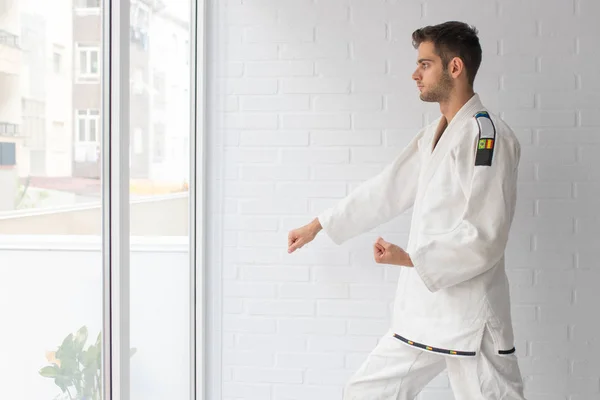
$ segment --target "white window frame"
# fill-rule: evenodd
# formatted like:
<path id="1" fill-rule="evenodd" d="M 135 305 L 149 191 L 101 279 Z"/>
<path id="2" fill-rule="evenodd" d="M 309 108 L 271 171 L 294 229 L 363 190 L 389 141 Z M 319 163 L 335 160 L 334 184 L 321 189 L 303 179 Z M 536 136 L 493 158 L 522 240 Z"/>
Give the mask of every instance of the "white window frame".
<path id="1" fill-rule="evenodd" d="M 99 45 L 89 45 L 77 43 L 76 46 L 76 56 L 75 60 L 76 72 L 76 83 L 100 83 L 100 72 L 102 63 L 100 49 Z M 92 69 L 92 53 L 97 53 L 97 64 L 95 73 Z M 85 71 L 81 71 L 81 55 L 86 54 L 86 62 Z"/>
<path id="2" fill-rule="evenodd" d="M 64 71 L 64 47 L 56 44 L 53 46 L 52 59 L 52 69 L 54 74 L 57 75 L 63 75 Z M 57 66 L 57 62 L 58 60 L 58 65 Z M 58 71 L 57 69 L 58 66 Z M 58 55 L 58 59 L 57 58 Z"/>
<path id="3" fill-rule="evenodd" d="M 130 127 L 130 0 L 103 0 L 102 81 L 103 95 L 102 118 L 102 157 L 103 285 L 103 331 L 102 362 L 103 398 L 107 400 L 130 400 L 130 259 L 129 158 L 131 132 Z M 221 247 L 221 226 L 217 219 L 206 217 L 220 213 L 220 191 L 215 189 L 203 161 L 217 149 L 206 137 L 206 132 L 214 130 L 215 126 L 209 123 L 205 106 L 219 100 L 208 96 L 205 74 L 208 66 L 206 58 L 207 20 L 217 14 L 208 14 L 206 0 L 191 0 L 191 43 L 193 66 L 191 71 L 189 156 L 190 160 L 189 206 L 190 228 L 189 236 L 190 350 L 190 394 L 187 400 L 221 399 L 222 395 L 221 334 L 221 314 L 218 304 L 212 304 L 212 299 L 220 299 L 220 252 L 208 250 Z"/>
<path id="4" fill-rule="evenodd" d="M 79 109 L 75 111 L 75 142 L 79 144 L 100 143 L 100 110 L 96 109 Z M 81 140 L 80 121 L 84 120 L 84 133 L 83 131 L 84 140 Z M 90 128 L 91 124 L 95 124 L 95 137 L 92 141 L 91 136 L 91 130 Z"/>

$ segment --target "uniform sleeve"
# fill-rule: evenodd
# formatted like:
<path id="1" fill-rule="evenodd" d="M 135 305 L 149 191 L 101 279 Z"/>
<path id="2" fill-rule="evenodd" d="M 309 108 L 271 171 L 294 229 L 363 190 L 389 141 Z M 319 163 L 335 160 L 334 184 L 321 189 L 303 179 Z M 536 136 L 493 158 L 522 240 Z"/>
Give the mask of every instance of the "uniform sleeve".
<path id="1" fill-rule="evenodd" d="M 340 244 L 383 223 L 388 221 L 400 214 L 412 206 L 415 200 L 420 169 L 419 141 L 427 130 L 423 129 L 417 134 L 395 159 L 378 174 L 361 184 L 335 206 L 322 212 L 318 217 L 323 230 L 336 244 Z"/>
<path id="2" fill-rule="evenodd" d="M 495 136 L 492 152 L 486 152 L 487 142 L 482 142 L 478 133 L 455 152 L 455 170 L 459 177 L 466 201 L 461 222 L 450 232 L 426 236 L 423 242 L 410 257 L 417 272 L 430 291 L 434 292 L 467 281 L 493 267 L 504 254 L 514 213 L 516 198 L 517 172 L 520 155 L 520 147 L 516 138 Z"/>

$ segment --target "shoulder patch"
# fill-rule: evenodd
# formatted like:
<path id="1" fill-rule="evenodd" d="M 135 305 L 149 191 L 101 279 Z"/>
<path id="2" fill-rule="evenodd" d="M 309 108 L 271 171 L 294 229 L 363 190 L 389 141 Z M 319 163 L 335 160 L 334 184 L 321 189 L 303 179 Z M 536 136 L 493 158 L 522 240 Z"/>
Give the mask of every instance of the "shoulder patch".
<path id="1" fill-rule="evenodd" d="M 483 111 L 475 114 L 474 117 L 476 119 L 479 129 L 479 134 L 475 162 L 476 166 L 492 166 L 493 153 L 496 139 L 496 129 L 487 111 Z"/>

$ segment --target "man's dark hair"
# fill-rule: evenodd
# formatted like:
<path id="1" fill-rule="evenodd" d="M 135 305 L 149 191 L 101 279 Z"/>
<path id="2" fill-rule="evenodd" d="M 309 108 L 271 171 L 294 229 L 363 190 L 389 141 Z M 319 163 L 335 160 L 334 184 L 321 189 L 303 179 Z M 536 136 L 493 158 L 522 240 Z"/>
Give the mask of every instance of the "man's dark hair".
<path id="1" fill-rule="evenodd" d="M 477 34 L 479 33 L 476 28 L 465 23 L 456 21 L 450 21 L 441 24 L 423 27 L 414 31 L 412 35 L 413 45 L 416 50 L 422 42 L 432 42 L 436 53 L 441 59 L 445 70 L 453 57 L 460 57 L 465 65 L 469 85 L 473 86 L 474 81 L 482 59 L 482 51 Z"/>

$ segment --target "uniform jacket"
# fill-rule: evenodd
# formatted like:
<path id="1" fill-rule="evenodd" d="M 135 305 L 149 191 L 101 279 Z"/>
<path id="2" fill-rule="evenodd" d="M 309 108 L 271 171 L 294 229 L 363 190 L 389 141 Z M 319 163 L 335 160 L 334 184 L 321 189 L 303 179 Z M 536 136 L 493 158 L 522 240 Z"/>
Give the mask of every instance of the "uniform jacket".
<path id="1" fill-rule="evenodd" d="M 415 267 L 401 267 L 390 329 L 399 341 L 431 351 L 457 356 L 473 356 L 478 351 L 485 326 L 490 330 L 497 350 L 501 355 L 515 352 L 510 310 L 509 285 L 505 271 L 505 250 L 516 206 L 518 166 L 520 158 L 520 145 L 514 133 L 504 121 L 487 110 L 476 93 L 459 111 L 448 125 L 443 115 L 421 130 L 388 166 L 377 175 L 363 183 L 337 204 L 317 216 L 324 231 L 337 245 L 387 222 L 412 207 L 412 215 L 409 239 L 406 249 Z M 435 140 L 442 129 L 443 133 L 434 148 Z"/>

